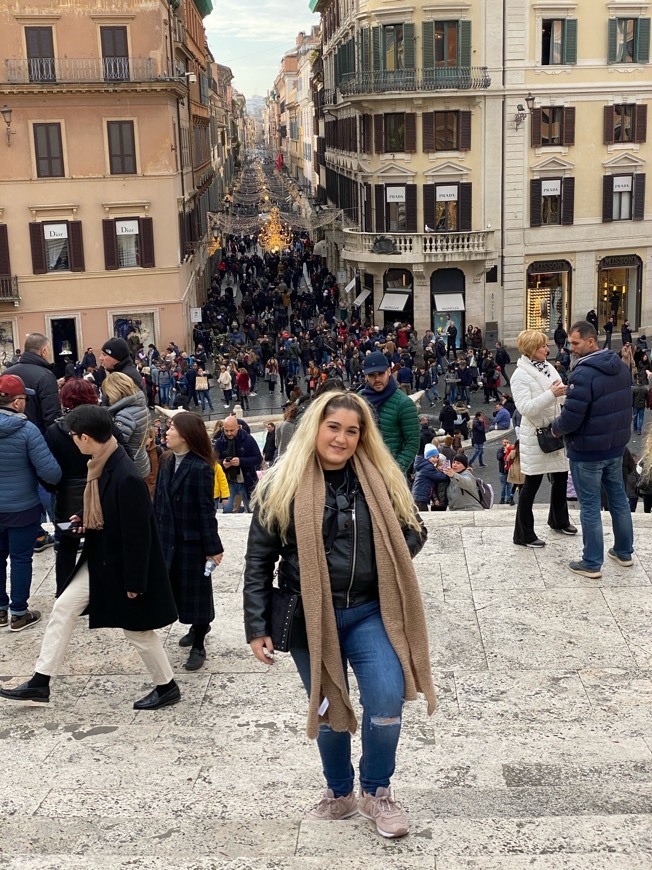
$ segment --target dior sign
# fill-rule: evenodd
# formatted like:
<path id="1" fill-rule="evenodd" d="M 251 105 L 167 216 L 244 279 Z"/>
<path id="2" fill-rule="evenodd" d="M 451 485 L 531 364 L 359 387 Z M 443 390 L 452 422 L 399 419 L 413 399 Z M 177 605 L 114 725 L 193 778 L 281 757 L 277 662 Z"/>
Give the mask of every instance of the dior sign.
<path id="1" fill-rule="evenodd" d="M 48 224 L 44 225 L 44 236 L 45 240 L 66 239 L 68 238 L 68 228 L 66 223 L 62 223 L 60 224 Z"/>

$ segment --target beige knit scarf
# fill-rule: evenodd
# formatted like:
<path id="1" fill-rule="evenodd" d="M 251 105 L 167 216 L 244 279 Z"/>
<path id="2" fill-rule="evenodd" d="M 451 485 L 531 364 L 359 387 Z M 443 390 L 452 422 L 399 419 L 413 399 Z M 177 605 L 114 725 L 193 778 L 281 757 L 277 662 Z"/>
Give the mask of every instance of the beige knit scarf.
<path id="1" fill-rule="evenodd" d="M 322 531 L 325 490 L 323 472 L 315 459 L 294 499 L 294 519 L 298 548 L 302 599 L 305 616 L 310 657 L 311 683 L 306 732 L 310 738 L 317 738 L 320 723 L 328 723 L 333 730 L 355 732 L 357 725 L 348 692 L 343 668 Z M 370 511 L 376 556 L 381 614 L 388 637 L 402 665 L 405 683 L 404 700 L 416 700 L 419 692 L 425 695 L 429 715 L 435 711 L 435 694 L 430 665 L 427 629 L 421 593 L 403 532 L 395 514 L 381 473 L 363 452 L 358 452 L 353 459 L 353 466 Z M 328 699 L 328 708 L 318 713 L 324 699 Z"/>
<path id="2" fill-rule="evenodd" d="M 104 524 L 103 516 L 99 493 L 99 479 L 110 456 L 114 453 L 118 446 L 116 438 L 112 436 L 106 443 L 102 444 L 88 462 L 87 484 L 84 491 L 83 502 L 84 515 L 83 524 L 86 529 L 101 530 Z"/>

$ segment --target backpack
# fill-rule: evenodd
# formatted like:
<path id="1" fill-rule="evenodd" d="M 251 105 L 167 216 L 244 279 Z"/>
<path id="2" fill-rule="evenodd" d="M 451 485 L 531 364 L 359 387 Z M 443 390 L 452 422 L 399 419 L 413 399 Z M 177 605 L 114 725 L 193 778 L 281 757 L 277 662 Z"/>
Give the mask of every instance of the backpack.
<path id="1" fill-rule="evenodd" d="M 481 478 L 476 478 L 479 502 L 483 509 L 490 509 L 494 503 L 494 493 L 491 484 L 484 482 Z"/>

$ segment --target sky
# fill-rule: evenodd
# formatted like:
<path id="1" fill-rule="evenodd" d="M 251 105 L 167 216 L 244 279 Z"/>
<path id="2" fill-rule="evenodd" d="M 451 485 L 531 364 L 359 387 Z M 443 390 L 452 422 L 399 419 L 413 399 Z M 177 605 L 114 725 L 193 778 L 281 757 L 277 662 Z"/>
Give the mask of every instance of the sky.
<path id="1" fill-rule="evenodd" d="M 312 26 L 319 23 L 320 16 L 309 11 L 308 0 L 213 0 L 214 11 L 204 21 L 210 48 L 217 62 L 230 67 L 234 74 L 233 86 L 248 98 L 257 95 L 264 96 L 273 86 L 283 55 L 295 45 L 296 35 L 301 31 L 308 32 Z"/>

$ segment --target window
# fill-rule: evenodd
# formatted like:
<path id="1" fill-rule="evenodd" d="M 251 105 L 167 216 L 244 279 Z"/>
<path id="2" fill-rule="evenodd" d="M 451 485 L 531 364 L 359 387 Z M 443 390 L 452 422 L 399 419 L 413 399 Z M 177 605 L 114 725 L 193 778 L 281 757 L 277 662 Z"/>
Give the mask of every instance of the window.
<path id="1" fill-rule="evenodd" d="M 60 123 L 34 123 L 33 128 L 37 176 L 41 178 L 56 177 L 64 177 L 64 172 Z"/>
<path id="2" fill-rule="evenodd" d="M 458 21 L 440 21 L 435 23 L 434 40 L 435 67 L 455 67 L 459 66 L 459 56 Z"/>
<path id="3" fill-rule="evenodd" d="M 549 107 L 541 109 L 541 145 L 561 145 L 563 142 L 563 117 L 564 111 L 562 107 Z"/>
<path id="4" fill-rule="evenodd" d="M 56 81 L 53 39 L 53 32 L 51 27 L 25 27 L 29 82 Z"/>
<path id="5" fill-rule="evenodd" d="M 608 63 L 613 64 L 649 63 L 650 41 L 650 18 L 611 18 L 609 22 L 608 49 Z"/>
<path id="6" fill-rule="evenodd" d="M 633 176 L 614 176 L 613 181 L 613 204 L 612 219 L 615 221 L 632 219 L 633 185 Z"/>
<path id="7" fill-rule="evenodd" d="M 390 232 L 402 232 L 407 230 L 406 205 L 406 191 L 405 186 L 391 186 L 387 185 L 385 189 L 386 193 L 386 229 Z"/>
<path id="8" fill-rule="evenodd" d="M 100 27 L 104 77 L 105 81 L 116 80 L 129 80 L 130 76 L 128 50 L 127 27 Z"/>
<path id="9" fill-rule="evenodd" d="M 542 28 L 542 46 L 541 61 L 542 65 L 554 65 L 575 64 L 577 60 L 577 19 L 548 19 L 543 21 Z"/>
<path id="10" fill-rule="evenodd" d="M 622 175 L 606 175 L 603 180 L 603 222 L 634 220 L 643 220 L 645 209 L 645 196 L 646 178 L 644 173 Z"/>
<path id="11" fill-rule="evenodd" d="M 103 231 L 105 262 L 105 269 L 110 270 L 115 270 L 123 268 L 154 268 L 153 222 L 151 218 L 120 218 L 103 220 Z"/>
<path id="12" fill-rule="evenodd" d="M 435 130 L 435 151 L 455 150 L 458 146 L 458 122 L 459 116 L 457 112 L 434 112 Z"/>
<path id="13" fill-rule="evenodd" d="M 400 70 L 404 68 L 404 32 L 402 23 L 394 25 L 387 25 L 383 27 L 384 45 L 384 70 L 389 71 Z"/>
<path id="14" fill-rule="evenodd" d="M 468 183 L 440 183 L 423 185 L 424 207 L 425 232 L 449 232 L 472 231 L 472 184 Z"/>
<path id="15" fill-rule="evenodd" d="M 464 151 L 471 149 L 471 112 L 446 111 L 438 112 L 424 112 L 422 116 L 423 136 L 423 148 L 424 152 L 459 150 Z"/>
<path id="16" fill-rule="evenodd" d="M 631 104 L 605 106 L 604 115 L 604 144 L 625 143 L 645 143 L 647 128 L 647 104 L 641 104 L 637 105 Z"/>
<path id="17" fill-rule="evenodd" d="M 377 184 L 375 188 L 376 232 L 381 233 L 387 232 L 394 233 L 417 231 L 417 186 L 413 184 L 401 185 L 387 184 Z M 368 190 L 369 199 L 366 205 L 369 211 L 370 218 L 371 198 L 371 186 Z"/>
<path id="18" fill-rule="evenodd" d="M 447 75 L 444 71 L 448 69 L 469 69 L 472 63 L 471 58 L 471 22 L 466 20 L 454 21 L 431 21 L 423 21 L 422 28 L 422 63 L 426 80 L 439 81 L 441 77 L 447 82 Z"/>
<path id="19" fill-rule="evenodd" d="M 116 222 L 115 226 L 119 268 L 126 268 L 140 266 L 139 224 L 138 220 L 121 220 Z"/>
<path id="20" fill-rule="evenodd" d="M 128 174 L 136 174 L 136 160 L 134 126 L 133 121 L 109 121 L 107 125 L 110 171 L 111 175 Z"/>
<path id="21" fill-rule="evenodd" d="M 534 109 L 531 114 L 531 147 L 552 146 L 565 146 L 574 145 L 575 135 L 575 107 L 550 106 Z"/>
<path id="22" fill-rule="evenodd" d="M 559 225 L 561 222 L 561 179 L 555 180 L 547 180 L 542 183 L 542 194 L 541 221 L 542 225 Z"/>
<path id="23" fill-rule="evenodd" d="M 534 179 L 530 181 L 530 223 L 531 227 L 562 225 L 572 225 L 574 221 L 574 204 L 575 182 L 574 178 Z"/>
<path id="24" fill-rule="evenodd" d="M 403 152 L 405 149 L 405 113 L 394 113 L 392 114 L 385 114 L 384 118 L 385 140 L 384 152 Z"/>
<path id="25" fill-rule="evenodd" d="M 29 224 L 31 249 L 34 274 L 45 274 L 51 272 L 74 271 L 84 271 L 84 256 L 81 221 L 51 221 L 49 222 L 33 222 Z"/>
<path id="26" fill-rule="evenodd" d="M 438 232 L 457 231 L 458 227 L 458 189 L 457 185 L 439 185 L 436 187 L 435 204 L 435 225 L 434 229 Z"/>

